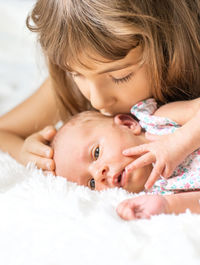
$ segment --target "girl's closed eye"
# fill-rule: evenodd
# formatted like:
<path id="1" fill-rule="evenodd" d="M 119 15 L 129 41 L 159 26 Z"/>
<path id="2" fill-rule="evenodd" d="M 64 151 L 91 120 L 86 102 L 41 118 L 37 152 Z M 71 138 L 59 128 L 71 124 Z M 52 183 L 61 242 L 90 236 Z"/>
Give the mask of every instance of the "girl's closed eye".
<path id="1" fill-rule="evenodd" d="M 78 78 L 79 77 L 80 79 L 81 75 L 79 73 L 75 72 L 70 72 L 71 75 L 73 79 Z"/>
<path id="2" fill-rule="evenodd" d="M 113 78 L 115 77 L 111 76 L 113 82 L 117 84 L 126 82 L 130 81 L 133 75 L 133 72 L 131 72 L 131 73 L 122 78 Z"/>

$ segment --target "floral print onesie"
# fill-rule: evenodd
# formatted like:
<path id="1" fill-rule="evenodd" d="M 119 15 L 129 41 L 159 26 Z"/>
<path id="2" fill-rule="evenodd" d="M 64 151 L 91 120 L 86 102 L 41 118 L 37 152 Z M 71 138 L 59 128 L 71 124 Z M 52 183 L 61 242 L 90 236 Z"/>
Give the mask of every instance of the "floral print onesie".
<path id="1" fill-rule="evenodd" d="M 200 190 L 200 149 L 198 149 L 188 156 L 175 170 L 169 179 L 165 179 L 161 176 L 159 180 L 156 181 L 150 192 L 156 194 L 166 194 L 180 192 L 185 191 Z M 138 103 L 132 107 L 131 112 L 138 119 L 141 126 L 145 131 L 152 134 L 161 135 L 172 133 L 180 127 L 177 123 L 167 118 L 163 117 L 158 117 L 153 115 L 157 108 L 157 102 L 152 98 L 145 100 Z"/>

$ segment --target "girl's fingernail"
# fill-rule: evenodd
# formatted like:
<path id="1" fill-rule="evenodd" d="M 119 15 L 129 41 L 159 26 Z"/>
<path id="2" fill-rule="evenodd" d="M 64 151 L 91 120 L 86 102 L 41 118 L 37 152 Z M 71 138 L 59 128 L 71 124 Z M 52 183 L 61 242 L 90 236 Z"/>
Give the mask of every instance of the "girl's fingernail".
<path id="1" fill-rule="evenodd" d="M 46 163 L 46 166 L 48 170 L 51 170 L 51 166 L 50 163 Z"/>
<path id="2" fill-rule="evenodd" d="M 127 154 L 128 152 L 129 151 L 125 150 L 124 149 L 123 154 Z"/>
<path id="3" fill-rule="evenodd" d="M 48 158 L 50 155 L 50 150 L 46 150 L 45 153 Z"/>

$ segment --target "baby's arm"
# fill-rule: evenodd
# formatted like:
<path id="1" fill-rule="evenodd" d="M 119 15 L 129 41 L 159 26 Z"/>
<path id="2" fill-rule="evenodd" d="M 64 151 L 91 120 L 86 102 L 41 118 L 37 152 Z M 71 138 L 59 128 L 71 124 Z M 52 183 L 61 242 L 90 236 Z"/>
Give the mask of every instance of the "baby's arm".
<path id="1" fill-rule="evenodd" d="M 52 153 L 52 149 L 46 144 L 53 134 L 55 130 L 51 129 L 47 132 L 41 130 L 49 124 L 55 123 L 58 119 L 58 113 L 56 107 L 54 96 L 51 86 L 50 80 L 47 80 L 35 93 L 21 104 L 12 110 L 8 113 L 0 117 L 0 149 L 9 153 L 17 160 L 25 165 L 29 161 L 33 161 L 41 168 L 48 170 L 47 164 L 50 164 L 49 170 L 51 171 L 53 166 Z"/>
<path id="2" fill-rule="evenodd" d="M 129 220 L 138 219 L 149 218 L 153 215 L 158 215 L 163 213 L 166 214 L 177 214 L 184 213 L 188 208 L 192 213 L 196 213 L 200 214 L 200 191 L 195 191 L 193 192 L 187 192 L 175 194 L 168 195 L 162 196 L 164 195 L 144 195 L 129 199 L 124 201 L 119 204 L 117 208 L 117 212 L 122 219 Z"/>

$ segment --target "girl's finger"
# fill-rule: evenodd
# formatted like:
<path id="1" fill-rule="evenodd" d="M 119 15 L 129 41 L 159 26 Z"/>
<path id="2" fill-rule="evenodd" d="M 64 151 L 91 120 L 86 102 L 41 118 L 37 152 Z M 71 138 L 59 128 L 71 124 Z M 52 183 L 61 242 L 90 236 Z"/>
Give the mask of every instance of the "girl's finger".
<path id="1" fill-rule="evenodd" d="M 127 166 L 126 167 L 125 169 L 127 173 L 132 171 L 133 170 L 137 168 L 140 168 L 150 164 L 156 161 L 156 160 L 155 156 L 151 153 L 149 153 L 151 152 L 147 153 L 141 156 L 135 160 Z"/>
<path id="2" fill-rule="evenodd" d="M 41 131 L 39 133 L 45 140 L 50 141 L 52 140 L 55 135 L 57 131 L 56 130 L 53 126 L 48 126 L 46 127 Z"/>
<path id="3" fill-rule="evenodd" d="M 171 169 L 167 166 L 165 166 L 164 172 L 162 174 L 163 177 L 167 179 L 168 178 L 171 176 L 174 170 Z"/>
<path id="4" fill-rule="evenodd" d="M 123 153 L 122 151 L 123 155 L 124 155 L 128 156 L 139 155 L 146 153 L 148 150 L 148 144 L 144 144 L 142 145 L 138 145 L 140 146 L 133 147 L 123 150 Z"/>
<path id="5" fill-rule="evenodd" d="M 164 169 L 164 168 L 163 164 L 159 163 L 156 163 L 145 185 L 145 189 L 147 189 L 147 190 L 151 188 L 154 184 L 157 179 L 161 176 Z"/>
<path id="6" fill-rule="evenodd" d="M 55 164 L 53 160 L 51 159 L 40 157 L 33 154 L 30 154 L 28 157 L 27 162 L 33 162 L 37 167 L 43 169 L 41 170 L 50 171 L 54 171 L 55 169 Z"/>
<path id="7" fill-rule="evenodd" d="M 51 175 L 55 176 L 55 171 L 51 171 L 45 170 L 43 171 L 44 175 L 48 176 L 46 175 Z"/>
<path id="8" fill-rule="evenodd" d="M 31 143 L 26 145 L 26 151 L 27 151 L 33 154 L 37 154 L 39 156 L 48 158 L 52 158 L 53 156 L 53 149 L 49 146 L 45 144 L 44 144 L 36 139 L 36 140 L 33 139 Z"/>

